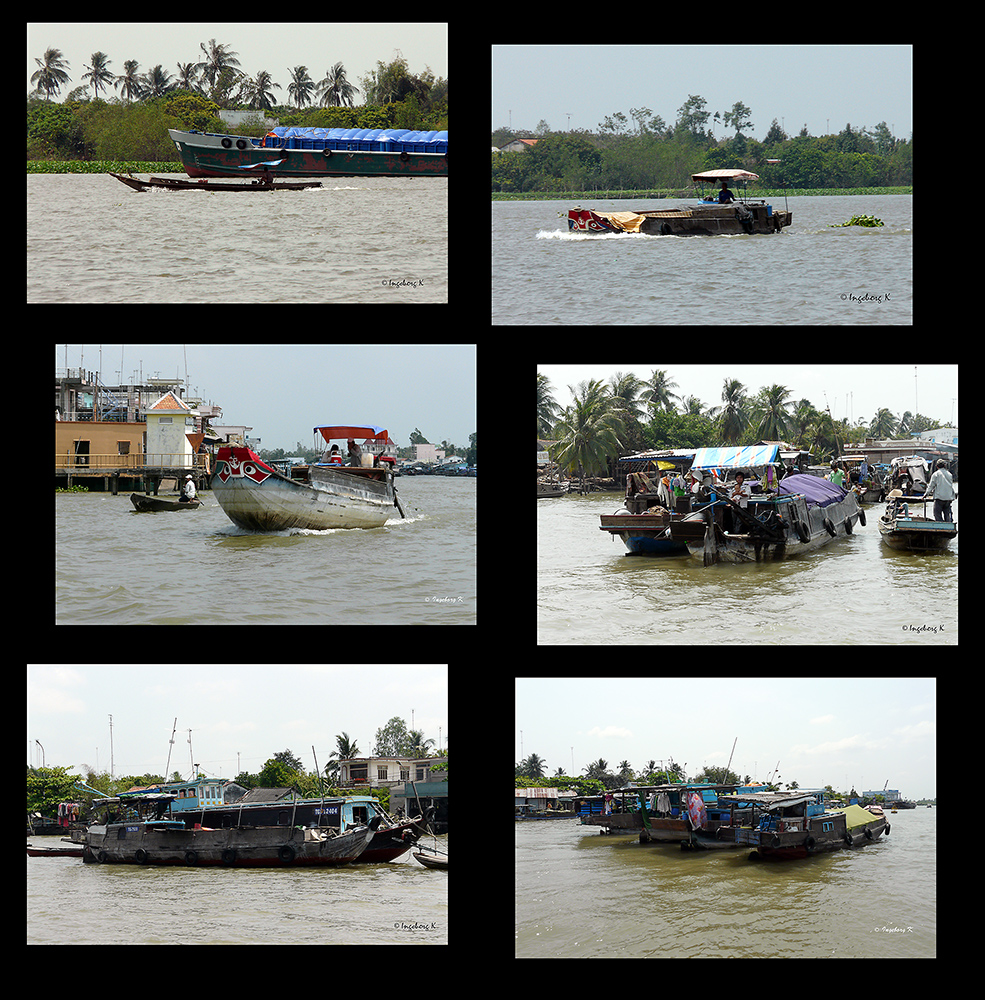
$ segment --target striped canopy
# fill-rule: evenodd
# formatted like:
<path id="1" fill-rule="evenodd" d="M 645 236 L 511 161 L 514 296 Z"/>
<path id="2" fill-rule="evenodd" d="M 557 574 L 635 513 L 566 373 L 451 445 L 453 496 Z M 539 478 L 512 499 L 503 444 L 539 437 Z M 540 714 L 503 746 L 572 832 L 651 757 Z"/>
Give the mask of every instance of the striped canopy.
<path id="1" fill-rule="evenodd" d="M 691 468 L 740 468 L 769 465 L 777 460 L 778 445 L 754 445 L 742 447 L 701 448 L 696 455 Z"/>

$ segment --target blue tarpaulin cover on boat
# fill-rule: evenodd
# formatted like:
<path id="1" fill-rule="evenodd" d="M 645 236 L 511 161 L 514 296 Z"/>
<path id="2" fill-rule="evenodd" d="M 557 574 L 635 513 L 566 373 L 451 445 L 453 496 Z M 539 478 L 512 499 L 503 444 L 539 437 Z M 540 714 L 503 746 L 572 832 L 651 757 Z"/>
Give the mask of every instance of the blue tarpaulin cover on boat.
<path id="1" fill-rule="evenodd" d="M 776 461 L 778 449 L 777 445 L 754 445 L 756 446 L 737 447 L 703 448 L 698 450 L 691 468 L 741 468 L 753 466 L 763 466 Z"/>
<path id="2" fill-rule="evenodd" d="M 782 494 L 799 494 L 805 497 L 810 505 L 827 506 L 845 498 L 846 491 L 834 483 L 814 476 L 802 474 L 785 477 L 780 483 L 777 491 Z"/>

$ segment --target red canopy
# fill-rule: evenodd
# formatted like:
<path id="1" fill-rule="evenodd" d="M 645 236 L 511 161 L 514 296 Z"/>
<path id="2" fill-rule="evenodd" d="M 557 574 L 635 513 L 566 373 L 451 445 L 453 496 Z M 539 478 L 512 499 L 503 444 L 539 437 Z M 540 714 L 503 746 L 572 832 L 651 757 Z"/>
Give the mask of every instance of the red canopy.
<path id="1" fill-rule="evenodd" d="M 312 429 L 321 433 L 326 442 L 336 439 L 361 439 L 384 440 L 388 439 L 388 431 L 384 428 L 374 425 L 326 425 L 316 427 Z"/>

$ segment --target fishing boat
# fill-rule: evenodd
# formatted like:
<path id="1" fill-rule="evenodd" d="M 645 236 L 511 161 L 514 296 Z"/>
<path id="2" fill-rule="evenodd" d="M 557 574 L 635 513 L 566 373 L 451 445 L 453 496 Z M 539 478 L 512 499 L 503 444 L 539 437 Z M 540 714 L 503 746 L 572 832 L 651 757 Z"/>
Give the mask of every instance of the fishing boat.
<path id="1" fill-rule="evenodd" d="M 133 505 L 137 512 L 173 512 L 199 509 L 202 505 L 201 501 L 195 500 L 189 502 L 173 501 L 150 496 L 144 496 L 133 493 L 130 498 Z"/>
<path id="2" fill-rule="evenodd" d="M 677 209 L 657 210 L 637 210 L 626 212 L 598 212 L 577 206 L 568 212 L 569 231 L 584 233 L 641 233 L 647 235 L 743 235 L 779 233 L 793 221 L 790 210 L 774 210 L 772 205 L 762 200 L 748 200 L 744 198 L 739 201 L 722 202 L 717 198 L 702 198 L 694 205 Z M 758 180 L 758 175 L 741 169 L 719 169 L 693 174 L 692 179 L 696 184 Z"/>
<path id="3" fill-rule="evenodd" d="M 393 485 L 392 459 L 384 456 L 373 457 L 372 445 L 382 446 L 389 441 L 387 429 L 374 425 L 347 425 L 323 425 L 315 428 L 330 445 L 333 439 L 352 441 L 357 460 L 347 456 L 348 466 L 333 452 L 326 452 L 322 462 L 291 467 L 289 475 L 278 472 L 244 445 L 227 445 L 219 449 L 211 487 L 218 502 L 233 523 L 247 530 L 262 532 L 294 529 L 373 528 L 385 525 L 395 505 L 401 517 L 405 516 Z M 364 453 L 354 446 L 357 438 L 370 448 Z"/>
<path id="4" fill-rule="evenodd" d="M 804 858 L 815 853 L 860 847 L 873 842 L 884 832 L 888 836 L 891 829 L 884 816 L 878 816 L 856 805 L 833 810 L 826 810 L 823 791 L 796 791 L 726 795 L 720 800 L 736 809 L 753 806 L 759 820 L 751 826 L 744 826 L 736 822 L 731 825 L 735 845 L 754 847 L 754 854 L 766 858 Z"/>
<path id="5" fill-rule="evenodd" d="M 136 814 L 136 818 L 130 817 L 91 825 L 85 833 L 83 859 L 84 863 L 244 867 L 279 867 L 339 865 L 353 862 L 363 853 L 380 821 L 378 816 L 370 824 L 339 833 L 327 828 L 274 827 L 238 827 L 226 829 L 193 828 L 182 821 L 163 818 L 174 794 L 128 794 L 95 802 L 97 808 Z"/>
<path id="6" fill-rule="evenodd" d="M 419 131 L 404 129 L 359 129 L 292 127 L 276 127 L 262 137 L 254 138 L 232 135 L 170 129 L 169 133 L 179 152 L 186 173 L 192 177 L 238 176 L 243 168 L 251 169 L 277 156 L 276 175 L 284 176 L 447 176 L 447 131 Z"/>
<path id="7" fill-rule="evenodd" d="M 702 558 L 705 565 L 721 562 L 737 563 L 779 560 L 808 552 L 854 532 L 855 522 L 866 525 L 866 519 L 855 495 L 832 482 L 808 475 L 794 474 L 780 480 L 774 491 L 752 493 L 744 509 L 724 495 L 730 488 L 707 485 L 706 489 L 710 502 L 699 511 L 669 525 L 671 538 L 686 543 L 692 556 Z M 695 457 L 692 469 L 739 469 L 748 467 L 768 469 L 776 460 L 777 446 L 753 446 L 745 448 L 722 448 L 700 449 Z"/>
<path id="8" fill-rule="evenodd" d="M 193 181 L 163 177 L 151 177 L 146 181 L 132 176 L 110 172 L 112 176 L 134 190 L 141 191 L 156 188 L 173 191 L 192 190 L 225 191 L 292 190 L 301 190 L 309 188 L 322 188 L 322 183 L 317 181 L 297 182 L 275 182 L 269 169 L 284 161 L 277 161 L 254 165 L 259 168 L 266 168 L 261 175 L 248 182 L 242 183 L 218 183 L 204 179 Z"/>
<path id="9" fill-rule="evenodd" d="M 892 549 L 919 552 L 943 552 L 957 535 L 956 522 L 934 520 L 926 516 L 926 499 L 922 497 L 904 496 L 901 490 L 895 489 L 889 495 L 890 499 L 885 513 L 879 518 L 878 525 L 882 542 Z M 909 501 L 924 502 L 924 515 L 915 515 L 908 512 Z M 905 509 L 902 502 L 907 502 Z"/>

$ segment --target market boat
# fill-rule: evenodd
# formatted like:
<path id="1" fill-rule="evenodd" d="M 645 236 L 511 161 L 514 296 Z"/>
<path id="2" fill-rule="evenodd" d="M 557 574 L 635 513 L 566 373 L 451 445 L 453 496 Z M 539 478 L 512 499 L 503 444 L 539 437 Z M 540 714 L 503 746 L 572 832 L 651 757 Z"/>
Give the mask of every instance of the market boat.
<path id="1" fill-rule="evenodd" d="M 750 805 L 759 810 L 759 822 L 752 826 L 741 826 L 737 823 L 732 824 L 735 845 L 754 847 L 754 853 L 766 858 L 803 858 L 816 853 L 863 846 L 874 841 L 884 832 L 888 836 L 891 829 L 884 816 L 878 816 L 857 805 L 829 811 L 825 808 L 823 791 L 805 792 L 745 793 L 722 797 L 722 802 L 731 804 L 733 809 Z"/>
<path id="2" fill-rule="evenodd" d="M 597 212 L 576 206 L 568 212 L 569 231 L 589 233 L 640 233 L 648 235 L 729 235 L 777 233 L 792 223 L 792 213 L 787 210 L 774 210 L 771 204 L 761 200 L 743 200 L 731 203 L 720 203 L 715 199 L 701 199 L 695 206 L 665 210 L 637 210 L 629 212 Z M 738 169 L 704 171 L 691 176 L 694 183 L 759 180 L 758 175 Z"/>
<path id="3" fill-rule="evenodd" d="M 247 183 L 217 183 L 203 179 L 194 182 L 171 178 L 151 177 L 146 181 L 132 176 L 109 172 L 118 180 L 137 191 L 145 191 L 151 188 L 157 188 L 174 191 L 184 190 L 234 191 L 281 190 L 301 190 L 309 188 L 322 188 L 322 183 L 317 181 L 297 182 L 275 182 L 269 169 L 284 161 L 280 160 L 255 165 L 265 169 L 262 175 Z"/>
<path id="4" fill-rule="evenodd" d="M 640 842 L 674 843 L 701 848 L 724 848 L 734 846 L 730 838 L 720 839 L 717 831 L 731 821 L 730 809 L 719 808 L 719 792 L 735 792 L 740 786 L 732 784 L 688 783 L 650 786 L 627 786 L 598 797 L 586 797 L 589 811 L 581 816 L 581 824 L 603 827 L 610 832 L 639 832 Z M 601 811 L 603 799 L 610 812 Z M 653 809 L 645 804 L 652 797 Z"/>
<path id="5" fill-rule="evenodd" d="M 354 861 L 363 853 L 380 821 L 378 817 L 367 824 L 338 835 L 332 829 L 288 827 L 238 827 L 227 829 L 190 828 L 183 821 L 163 819 L 163 815 L 174 796 L 169 794 L 140 795 L 128 803 L 137 809 L 140 818 L 91 825 L 85 833 L 83 861 L 87 863 L 245 867 L 280 867 L 340 865 Z M 119 798 L 99 800 L 97 807 L 112 807 L 128 800 L 123 794 Z M 159 818 L 149 818 L 149 812 L 156 812 Z"/>
<path id="6" fill-rule="evenodd" d="M 252 168 L 270 160 L 273 149 L 280 159 L 275 172 L 279 176 L 447 176 L 447 131 L 416 131 L 405 129 L 364 129 L 277 127 L 261 138 L 168 129 L 179 152 L 186 172 L 191 177 L 241 176 L 241 168 Z"/>
<path id="7" fill-rule="evenodd" d="M 689 554 L 686 542 L 671 538 L 669 527 L 673 516 L 664 508 L 657 507 L 640 514 L 620 512 L 610 515 L 600 515 L 600 530 L 619 536 L 631 554 L 663 556 Z"/>
<path id="8" fill-rule="evenodd" d="M 753 494 L 744 509 L 723 495 L 729 487 L 709 487 L 711 500 L 703 509 L 669 525 L 671 538 L 686 543 L 691 555 L 703 558 L 705 565 L 720 562 L 738 563 L 778 560 L 805 553 L 853 532 L 855 522 L 865 525 L 866 519 L 855 495 L 834 483 L 810 475 L 794 474 L 780 480 L 775 492 Z M 698 450 L 692 469 L 739 469 L 751 466 L 768 467 L 775 461 L 777 446 L 754 446 L 749 448 L 715 448 Z"/>
<path id="9" fill-rule="evenodd" d="M 894 550 L 925 552 L 944 551 L 957 533 L 956 522 L 934 520 L 926 516 L 926 499 L 922 497 L 906 496 L 893 497 L 891 492 L 891 499 L 884 514 L 879 518 L 878 525 L 882 542 Z M 904 512 L 899 501 L 924 501 L 924 516 L 915 515 Z"/>
<path id="10" fill-rule="evenodd" d="M 137 512 L 172 512 L 197 509 L 203 505 L 197 500 L 188 502 L 172 501 L 150 496 L 144 496 L 133 493 L 130 498 L 133 505 Z"/>
<path id="11" fill-rule="evenodd" d="M 254 531 L 273 531 L 295 529 L 372 528 L 384 525 L 395 506 L 404 517 L 393 483 L 392 459 L 381 455 L 375 463 L 373 453 L 357 455 L 360 465 L 341 465 L 341 459 L 324 454 L 325 461 L 291 468 L 289 476 L 278 472 L 245 446 L 229 445 L 219 449 L 211 487 L 218 502 L 228 516 L 237 526 Z M 329 444 L 333 439 L 359 439 L 368 444 L 388 442 L 387 429 L 373 425 L 326 425 L 315 428 Z"/>

